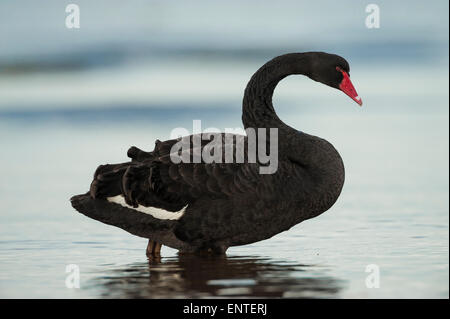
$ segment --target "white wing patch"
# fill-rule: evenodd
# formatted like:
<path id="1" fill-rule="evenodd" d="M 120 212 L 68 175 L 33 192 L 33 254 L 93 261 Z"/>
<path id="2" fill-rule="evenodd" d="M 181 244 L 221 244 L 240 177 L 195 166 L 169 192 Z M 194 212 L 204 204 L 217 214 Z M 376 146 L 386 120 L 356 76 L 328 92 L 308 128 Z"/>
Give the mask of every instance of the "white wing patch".
<path id="1" fill-rule="evenodd" d="M 138 211 L 142 213 L 148 214 L 155 218 L 165 220 L 176 220 L 182 217 L 186 209 L 187 205 L 178 212 L 170 212 L 163 209 L 152 207 L 147 207 L 140 205 L 136 208 L 131 206 L 126 203 L 124 198 L 121 194 L 116 196 L 107 198 L 108 201 L 125 207 L 131 209 Z"/>

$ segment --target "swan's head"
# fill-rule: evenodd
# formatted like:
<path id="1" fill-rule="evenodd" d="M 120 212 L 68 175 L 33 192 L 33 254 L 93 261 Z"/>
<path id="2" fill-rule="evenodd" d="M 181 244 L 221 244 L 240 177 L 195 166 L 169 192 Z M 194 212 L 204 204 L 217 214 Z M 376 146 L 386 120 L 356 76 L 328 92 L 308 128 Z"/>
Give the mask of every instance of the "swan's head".
<path id="1" fill-rule="evenodd" d="M 337 55 L 320 52 L 309 52 L 308 56 L 310 60 L 310 64 L 309 77 L 314 80 L 343 91 L 347 95 L 360 105 L 362 105 L 362 101 L 352 83 L 350 80 L 350 68 L 348 62 L 343 58 Z"/>

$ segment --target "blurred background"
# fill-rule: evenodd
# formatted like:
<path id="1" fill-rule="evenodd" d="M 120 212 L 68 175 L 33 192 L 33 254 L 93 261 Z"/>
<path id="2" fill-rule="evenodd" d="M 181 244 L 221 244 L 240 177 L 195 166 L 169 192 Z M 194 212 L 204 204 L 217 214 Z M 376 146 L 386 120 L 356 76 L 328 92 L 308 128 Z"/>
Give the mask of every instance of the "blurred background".
<path id="1" fill-rule="evenodd" d="M 67 1 L 0 1 L 0 297 L 6 298 L 221 297 L 430 298 L 448 298 L 448 215 L 449 211 L 448 148 L 449 22 L 447 1 L 235 1 L 73 1 L 80 7 L 80 29 L 69 29 L 65 27 Z M 202 127 L 230 128 L 241 127 L 241 104 L 243 91 L 252 74 L 268 60 L 286 52 L 323 51 L 342 55 L 350 63 L 352 81 L 364 102 L 362 109 L 340 92 L 303 77 L 289 77 L 278 84 L 273 101 L 280 118 L 297 129 L 327 139 L 339 150 L 346 167 L 346 183 L 340 199 L 329 211 L 271 239 L 251 245 L 230 248 L 226 259 L 202 261 L 180 258 L 175 251 L 164 246 L 161 261 L 147 261 L 145 255 L 146 240 L 89 219 L 70 208 L 69 197 L 87 191 L 94 171 L 99 164 L 127 161 L 126 152 L 131 144 L 150 151 L 156 138 L 167 139 L 174 127 L 192 128 L 192 120 L 202 119 Z M 80 266 L 81 289 L 70 289 L 65 286 L 67 264 Z M 376 3 L 380 9 L 380 28 L 366 28 L 367 4 Z M 366 266 L 374 264 L 380 268 L 380 288 L 368 288 Z"/>

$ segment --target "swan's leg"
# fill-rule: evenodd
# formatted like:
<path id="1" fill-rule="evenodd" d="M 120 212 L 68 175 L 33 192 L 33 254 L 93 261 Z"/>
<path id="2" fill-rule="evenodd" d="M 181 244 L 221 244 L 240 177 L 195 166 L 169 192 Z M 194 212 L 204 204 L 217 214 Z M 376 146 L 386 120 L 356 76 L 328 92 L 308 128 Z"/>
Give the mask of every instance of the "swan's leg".
<path id="1" fill-rule="evenodd" d="M 162 249 L 162 244 L 160 243 L 155 243 L 154 250 L 154 254 L 159 255 L 160 255 L 161 247 Z"/>
<path id="2" fill-rule="evenodd" d="M 149 258 L 153 253 L 153 250 L 154 242 L 150 240 L 149 239 L 148 244 L 146 250 L 146 254 Z"/>
<path id="3" fill-rule="evenodd" d="M 149 257 L 154 256 L 159 256 L 161 250 L 162 244 L 159 243 L 151 240 L 149 240 L 146 251 L 146 255 Z"/>

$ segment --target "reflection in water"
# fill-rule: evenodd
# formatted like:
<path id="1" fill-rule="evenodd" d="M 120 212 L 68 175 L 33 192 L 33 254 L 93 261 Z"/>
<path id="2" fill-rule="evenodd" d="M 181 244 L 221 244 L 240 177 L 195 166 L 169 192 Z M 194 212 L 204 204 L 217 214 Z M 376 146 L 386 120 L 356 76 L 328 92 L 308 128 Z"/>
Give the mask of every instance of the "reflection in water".
<path id="1" fill-rule="evenodd" d="M 317 266 L 310 266 L 270 260 L 262 257 L 239 257 L 213 256 L 203 257 L 187 255 L 181 255 L 177 257 L 151 259 L 146 263 L 133 264 L 123 268 L 110 270 L 107 276 L 98 277 L 89 281 L 88 286 L 100 290 L 103 297 L 112 298 L 187 298 L 220 297 L 226 298 L 237 297 L 261 297 L 270 298 L 289 297 L 293 298 L 304 297 L 335 297 L 342 287 L 342 281 L 338 280 L 326 275 L 323 269 Z"/>

